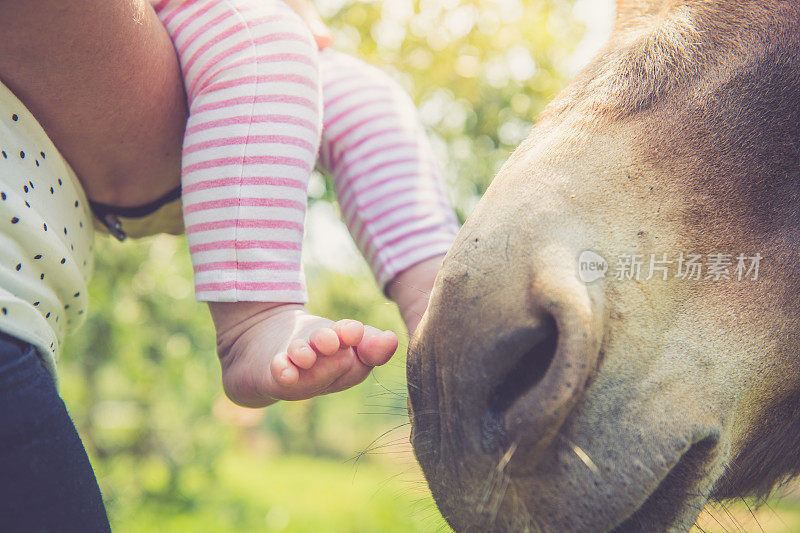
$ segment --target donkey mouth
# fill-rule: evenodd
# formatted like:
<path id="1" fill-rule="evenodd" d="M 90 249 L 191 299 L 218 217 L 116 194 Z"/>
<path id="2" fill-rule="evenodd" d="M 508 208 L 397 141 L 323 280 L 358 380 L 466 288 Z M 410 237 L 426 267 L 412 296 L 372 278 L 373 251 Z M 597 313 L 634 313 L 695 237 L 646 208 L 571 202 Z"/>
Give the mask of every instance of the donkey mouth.
<path id="1" fill-rule="evenodd" d="M 714 461 L 717 440 L 717 436 L 709 436 L 694 443 L 668 471 L 656 488 L 638 508 L 620 524 L 613 529 L 612 533 L 644 532 L 689 529 L 692 523 L 683 524 L 683 521 L 693 522 L 707 501 L 709 494 L 702 490 L 710 467 Z"/>

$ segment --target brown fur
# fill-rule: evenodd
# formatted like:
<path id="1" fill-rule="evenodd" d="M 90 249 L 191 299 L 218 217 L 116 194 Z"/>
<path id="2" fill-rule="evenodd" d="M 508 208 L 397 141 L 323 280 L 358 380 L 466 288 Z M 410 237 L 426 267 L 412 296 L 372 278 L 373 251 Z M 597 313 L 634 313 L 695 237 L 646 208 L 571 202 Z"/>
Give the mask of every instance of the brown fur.
<path id="1" fill-rule="evenodd" d="M 800 226 L 800 4 L 796 2 L 732 2 L 716 3 L 693 0 L 680 2 L 621 2 L 615 36 L 597 61 L 544 113 L 551 120 L 575 110 L 595 112 L 602 121 L 622 120 L 658 107 L 667 128 L 653 137 L 643 151 L 652 163 L 664 157 L 689 159 L 696 179 L 689 186 L 693 194 L 708 199 L 697 211 L 684 213 L 699 236 L 697 247 L 711 249 L 725 242 L 731 224 L 741 223 L 741 231 L 752 233 L 752 250 L 780 228 Z M 775 486 L 800 473 L 800 389 L 766 414 L 715 490 L 715 499 L 752 495 L 765 498 Z M 786 257 L 781 267 L 800 281 L 800 230 L 787 245 L 795 253 Z M 785 287 L 786 305 L 800 317 L 800 304 L 795 287 Z M 659 155 L 657 145 L 670 146 L 670 152 Z"/>
<path id="2" fill-rule="evenodd" d="M 794 2 L 708 2 L 701 0 L 688 0 L 680 2 L 627 2 L 620 9 L 613 37 L 600 54 L 554 101 L 543 114 L 541 119 L 552 118 L 574 109 L 597 114 L 609 119 L 619 119 L 661 105 L 668 105 L 685 98 L 699 97 L 731 82 L 731 76 L 774 59 L 785 65 L 797 64 L 797 36 L 800 29 L 800 6 Z"/>
<path id="3" fill-rule="evenodd" d="M 457 530 L 595 530 L 646 531 L 688 528 L 708 497 L 765 496 L 776 485 L 800 473 L 800 213 L 800 1 L 777 1 L 621 0 L 614 35 L 598 56 L 545 110 L 529 139 L 514 153 L 468 221 L 445 262 L 414 349 L 408 354 L 412 409 L 428 415 L 414 420 L 415 448 L 441 509 Z M 574 286 L 574 257 L 586 248 L 604 252 L 762 252 L 765 257 L 761 279 L 750 284 L 610 283 Z M 519 444 L 508 464 L 508 493 L 486 514 L 479 494 L 510 442 Z M 555 317 L 557 348 L 507 345 L 517 332 L 535 339 Z M 578 442 L 599 466 L 599 477 L 574 457 L 568 443 Z M 531 371 L 537 379 L 508 380 L 509 367 L 519 376 Z"/>

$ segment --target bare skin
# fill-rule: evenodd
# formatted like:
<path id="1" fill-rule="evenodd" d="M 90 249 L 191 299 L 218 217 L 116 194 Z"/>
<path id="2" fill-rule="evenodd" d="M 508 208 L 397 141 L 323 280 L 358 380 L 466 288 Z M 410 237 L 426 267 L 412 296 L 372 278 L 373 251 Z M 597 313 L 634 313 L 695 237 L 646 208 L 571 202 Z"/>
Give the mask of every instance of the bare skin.
<path id="1" fill-rule="evenodd" d="M 346 319 L 336 322 L 310 314 L 301 304 L 249 302 L 213 303 L 209 305 L 217 331 L 218 350 L 223 370 L 223 386 L 229 398 L 240 405 L 248 407 L 262 407 L 280 400 L 298 400 L 344 390 L 364 381 L 374 366 L 385 364 L 398 348 L 397 335 L 390 331 L 382 331 L 354 320 Z M 399 274 L 389 285 L 389 296 L 398 303 L 409 332 L 413 332 L 426 308 L 430 289 L 443 257 L 439 256 L 419 263 Z"/>
<path id="2" fill-rule="evenodd" d="M 179 63 L 169 36 L 147 0 L 87 0 L 79 4 L 48 0 L 31 0 L 24 2 L 1 0 L 3 37 L 0 41 L 0 78 L 37 118 L 61 153 L 74 169 L 89 199 L 116 206 L 139 206 L 155 200 L 180 185 L 180 154 L 188 112 Z M 307 0 L 288 0 L 288 4 L 305 20 L 321 49 L 333 42 L 330 32 Z"/>
<path id="3" fill-rule="evenodd" d="M 79 3 L 54 0 L 30 0 L 23 2 L 1 0 L 3 37 L 0 41 L 0 78 L 29 108 L 75 171 L 88 197 L 93 200 L 119 206 L 141 205 L 160 197 L 180 183 L 180 152 L 187 115 L 186 102 L 178 61 L 169 37 L 151 7 L 143 0 L 88 0 Z"/>
<path id="4" fill-rule="evenodd" d="M 172 43 L 149 3 L 144 0 L 88 0 L 79 5 L 50 0 L 2 1 L 4 38 L 0 40 L 0 78 L 30 109 L 75 171 L 89 199 L 113 205 L 134 206 L 152 202 L 180 184 L 180 151 L 187 114 L 186 101 L 179 65 Z M 302 305 L 258 302 L 210 303 L 209 307 L 217 329 L 225 390 L 234 401 L 252 407 L 268 405 L 279 399 L 300 399 L 345 389 L 363 381 L 373 367 L 386 363 L 398 346 L 396 334 L 380 331 L 353 320 L 333 321 L 308 314 Z M 427 304 L 427 296 L 442 258 L 433 258 L 400 273 L 390 285 L 388 295 L 399 304 L 408 329 L 413 332 Z M 331 44 L 332 35 L 308 0 L 286 0 L 309 27 L 320 49 Z"/>
<path id="5" fill-rule="evenodd" d="M 344 390 L 364 381 L 374 366 L 386 364 L 398 347 L 397 335 L 390 331 L 382 331 L 354 320 L 346 319 L 336 322 L 308 313 L 303 305 L 287 303 L 252 302 L 212 303 L 208 304 L 217 330 L 218 352 L 223 370 L 223 385 L 228 396 L 232 401 L 247 407 L 262 407 L 280 400 L 299 400 Z M 415 330 L 427 306 L 429 294 L 443 258 L 438 256 L 415 265 L 399 274 L 388 285 L 387 295 L 397 303 L 410 334 Z M 287 4 L 300 15 L 310 29 L 320 49 L 331 45 L 332 35 L 308 0 L 287 0 Z"/>

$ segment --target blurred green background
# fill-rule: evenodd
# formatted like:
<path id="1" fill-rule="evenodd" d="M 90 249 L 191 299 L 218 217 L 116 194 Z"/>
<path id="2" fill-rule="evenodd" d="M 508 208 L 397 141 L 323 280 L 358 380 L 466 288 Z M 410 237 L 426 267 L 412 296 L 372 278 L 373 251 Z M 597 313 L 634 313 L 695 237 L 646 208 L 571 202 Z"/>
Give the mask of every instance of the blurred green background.
<path id="1" fill-rule="evenodd" d="M 263 411 L 236 408 L 222 395 L 212 324 L 205 305 L 194 301 L 189 257 L 183 238 L 160 236 L 121 244 L 99 236 L 96 270 L 90 289 L 91 312 L 83 328 L 69 337 L 59 367 L 62 393 L 93 461 L 115 531 L 421 532 L 446 530 L 427 492 L 408 445 L 403 340 L 393 361 L 359 386 L 346 392 L 302 402 L 277 404 Z M 562 0 L 552 2 L 429 0 L 389 0 L 383 1 L 319 0 L 316 4 L 336 34 L 336 46 L 384 68 L 408 90 L 420 108 L 460 218 L 466 217 L 510 151 L 526 136 L 537 113 L 594 50 L 610 27 L 612 5 L 608 1 Z M 312 312 L 334 319 L 352 317 L 385 329 L 404 331 L 395 306 L 384 299 L 342 225 L 328 179 L 317 175 L 311 183 L 305 262 Z M 713 520 L 704 530 L 716 529 Z"/>

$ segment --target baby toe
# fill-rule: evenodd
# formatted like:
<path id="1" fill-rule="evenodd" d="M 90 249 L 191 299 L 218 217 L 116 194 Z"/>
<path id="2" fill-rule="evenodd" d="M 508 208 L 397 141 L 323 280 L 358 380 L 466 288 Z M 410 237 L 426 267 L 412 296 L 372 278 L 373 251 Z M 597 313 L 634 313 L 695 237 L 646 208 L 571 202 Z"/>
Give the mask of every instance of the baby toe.
<path id="1" fill-rule="evenodd" d="M 270 372 L 273 378 L 278 384 L 286 386 L 293 385 L 299 380 L 299 371 L 289 359 L 287 353 L 283 352 L 275 356 L 270 363 Z"/>
<path id="2" fill-rule="evenodd" d="M 362 362 L 368 366 L 377 366 L 385 364 L 389 360 L 396 350 L 398 346 L 398 340 L 396 334 L 390 331 L 381 331 L 376 328 L 366 326 L 366 331 L 363 339 L 357 347 L 357 353 Z"/>
<path id="3" fill-rule="evenodd" d="M 299 339 L 296 339 L 290 343 L 287 354 L 290 361 L 300 368 L 305 369 L 311 368 L 315 363 L 317 356 L 314 350 L 305 342 Z"/>
<path id="4" fill-rule="evenodd" d="M 365 332 L 363 324 L 358 321 L 350 319 L 345 319 L 337 322 L 333 328 L 337 334 L 343 346 L 355 346 L 361 342 Z"/>
<path id="5" fill-rule="evenodd" d="M 326 327 L 313 331 L 309 337 L 309 341 L 314 350 L 323 355 L 332 355 L 338 351 L 340 347 L 340 341 L 338 335 L 333 329 Z"/>

